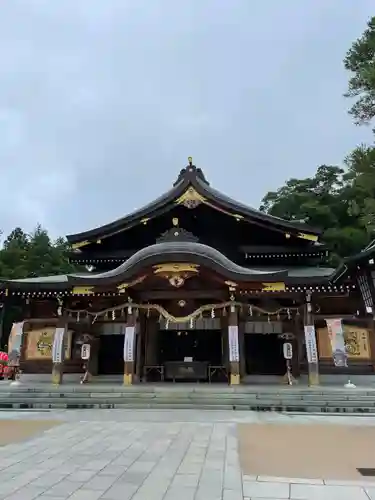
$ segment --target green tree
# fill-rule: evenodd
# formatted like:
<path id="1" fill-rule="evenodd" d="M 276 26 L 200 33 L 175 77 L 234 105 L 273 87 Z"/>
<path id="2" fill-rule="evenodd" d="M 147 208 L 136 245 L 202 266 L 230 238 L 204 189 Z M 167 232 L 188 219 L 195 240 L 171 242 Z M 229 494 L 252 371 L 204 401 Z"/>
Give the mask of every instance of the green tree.
<path id="1" fill-rule="evenodd" d="M 75 267 L 69 263 L 68 256 L 68 247 L 67 243 L 64 239 L 60 238 L 55 241 L 51 240 L 47 231 L 38 225 L 34 231 L 30 234 L 26 234 L 21 228 L 17 228 L 11 232 L 5 241 L 3 247 L 0 251 L 0 277 L 3 279 L 17 279 L 47 275 L 64 274 L 75 271 Z"/>
<path id="2" fill-rule="evenodd" d="M 261 209 L 273 215 L 291 220 L 301 220 L 324 231 L 323 238 L 329 245 L 334 253 L 334 261 L 358 252 L 375 237 L 375 144 L 358 146 L 345 159 L 345 170 L 337 167 L 327 166 L 318 167 L 315 177 L 303 179 L 291 179 L 275 192 L 270 192 L 263 198 Z M 349 111 L 357 124 L 368 124 L 375 116 L 375 17 L 371 17 L 363 34 L 353 43 L 344 60 L 344 66 L 351 73 L 346 96 L 355 100 Z"/>
<path id="3" fill-rule="evenodd" d="M 372 17 L 368 23 L 365 31 L 352 45 L 346 55 L 344 62 L 345 68 L 352 73 L 348 86 L 348 90 L 345 96 L 356 99 L 350 110 L 351 115 L 353 116 L 357 124 L 369 123 L 375 117 L 375 17 Z"/>
<path id="4" fill-rule="evenodd" d="M 7 279 L 14 279 L 27 277 L 28 273 L 27 264 L 27 253 L 29 246 L 29 237 L 21 228 L 17 227 L 9 234 L 3 245 L 3 248 L 0 252 L 0 277 Z"/>
<path id="5" fill-rule="evenodd" d="M 348 170 L 345 176 L 349 186 L 348 193 L 348 197 L 351 201 L 351 206 L 352 214 L 357 216 L 359 224 L 371 238 L 375 238 L 375 147 L 363 145 L 358 147 L 349 154 L 345 161 Z"/>
<path id="6" fill-rule="evenodd" d="M 353 186 L 353 179 L 340 167 L 323 165 L 318 168 L 314 177 L 302 179 L 292 179 L 286 182 L 284 186 L 273 192 L 268 192 L 263 199 L 260 209 L 272 215 L 290 220 L 305 222 L 309 225 L 323 230 L 323 239 L 329 246 L 333 253 L 332 257 L 334 264 L 343 257 L 359 252 L 370 240 L 370 234 L 361 221 L 363 216 L 362 211 L 353 209 L 353 196 L 359 194 Z"/>
<path id="7" fill-rule="evenodd" d="M 285 183 L 285 185 L 274 192 L 268 192 L 263 199 L 260 209 L 273 215 L 291 220 L 302 221 L 307 223 L 312 226 L 323 227 L 331 227 L 337 223 L 338 213 L 342 211 L 342 207 L 338 203 L 337 196 L 343 184 L 342 178 L 344 171 L 338 167 L 322 165 L 318 168 L 316 174 L 313 178 L 297 179 L 291 179 Z"/>

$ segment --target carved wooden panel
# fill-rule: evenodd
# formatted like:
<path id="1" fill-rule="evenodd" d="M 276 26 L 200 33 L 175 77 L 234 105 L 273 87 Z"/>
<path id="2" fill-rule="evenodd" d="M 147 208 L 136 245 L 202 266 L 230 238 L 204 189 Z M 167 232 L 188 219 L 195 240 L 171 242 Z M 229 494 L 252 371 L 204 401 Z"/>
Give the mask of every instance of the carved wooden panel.
<path id="1" fill-rule="evenodd" d="M 28 331 L 27 336 L 25 354 L 25 359 L 30 360 L 48 360 L 52 359 L 52 348 L 54 335 L 56 328 L 54 327 L 46 327 L 44 328 L 36 329 Z M 71 355 L 72 331 L 69 330 L 65 336 L 64 340 L 65 346 L 65 359 L 70 359 Z"/>
<path id="2" fill-rule="evenodd" d="M 371 332 L 367 329 L 361 327 L 350 325 L 343 325 L 345 342 L 349 360 L 366 360 L 371 359 L 370 338 Z M 318 328 L 317 330 L 319 350 L 319 358 L 332 358 L 332 350 L 327 328 Z"/>

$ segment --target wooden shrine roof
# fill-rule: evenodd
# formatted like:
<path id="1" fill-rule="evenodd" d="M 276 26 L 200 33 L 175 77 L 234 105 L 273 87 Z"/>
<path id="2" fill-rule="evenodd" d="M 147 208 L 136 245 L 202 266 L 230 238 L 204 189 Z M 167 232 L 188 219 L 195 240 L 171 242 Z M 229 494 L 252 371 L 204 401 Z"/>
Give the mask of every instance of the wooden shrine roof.
<path id="1" fill-rule="evenodd" d="M 212 188 L 205 178 L 201 170 L 190 163 L 186 168 L 181 170 L 179 177 L 172 188 L 155 200 L 138 210 L 115 221 L 88 231 L 67 235 L 68 242 L 73 246 L 79 247 L 96 242 L 130 228 L 147 220 L 167 212 L 177 203 L 183 203 L 191 196 L 195 197 L 195 201 L 206 204 L 232 216 L 238 220 L 245 220 L 268 228 L 293 234 L 302 239 L 313 241 L 317 241 L 321 231 L 302 222 L 285 220 L 259 211 L 239 202 Z"/>
<path id="2" fill-rule="evenodd" d="M 157 274 L 156 268 L 168 268 L 170 274 L 178 274 L 176 270 L 186 267 L 188 274 L 190 268 L 199 275 L 199 269 L 206 269 L 220 278 L 222 284 L 229 284 L 243 288 L 251 287 L 256 283 L 261 283 L 266 289 L 268 284 L 280 283 L 287 285 L 329 284 L 336 269 L 323 267 L 284 267 L 266 266 L 249 268 L 238 265 L 214 248 L 192 241 L 171 241 L 154 244 L 139 251 L 113 270 L 99 273 L 75 273 L 63 275 L 4 281 L 0 283 L 0 290 L 69 290 L 75 287 L 105 287 L 118 288 L 122 285 L 129 287 L 145 274 Z"/>

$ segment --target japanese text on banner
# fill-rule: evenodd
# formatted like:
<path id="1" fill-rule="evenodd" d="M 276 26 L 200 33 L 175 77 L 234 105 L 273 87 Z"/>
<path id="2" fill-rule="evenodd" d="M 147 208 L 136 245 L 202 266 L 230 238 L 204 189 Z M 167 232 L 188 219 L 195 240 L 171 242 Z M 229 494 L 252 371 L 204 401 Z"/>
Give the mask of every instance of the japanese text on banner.
<path id="1" fill-rule="evenodd" d="M 317 344 L 316 339 L 315 327 L 312 325 L 305 325 L 304 329 L 305 333 L 306 350 L 308 363 L 313 364 L 317 364 L 318 362 Z"/>

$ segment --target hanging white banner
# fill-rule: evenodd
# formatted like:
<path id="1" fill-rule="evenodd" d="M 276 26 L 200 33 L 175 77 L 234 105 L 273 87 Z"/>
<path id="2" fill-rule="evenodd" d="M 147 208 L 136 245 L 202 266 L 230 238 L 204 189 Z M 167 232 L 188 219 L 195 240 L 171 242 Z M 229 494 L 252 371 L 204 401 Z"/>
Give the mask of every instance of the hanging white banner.
<path id="1" fill-rule="evenodd" d="M 124 352 L 123 354 L 125 363 L 126 361 L 130 362 L 134 361 L 134 347 L 135 331 L 135 327 L 133 326 L 127 326 L 125 329 L 124 348 Z"/>
<path id="2" fill-rule="evenodd" d="M 342 322 L 342 318 L 337 318 L 333 319 L 325 319 L 327 325 L 328 335 L 330 339 L 334 364 L 337 367 L 347 367 L 347 360 L 348 356 L 346 350 L 344 334 Z"/>
<path id="3" fill-rule="evenodd" d="M 304 326 L 305 338 L 307 358 L 309 364 L 317 364 L 318 362 L 318 357 L 316 337 L 315 327 L 312 325 L 306 325 Z"/>
<path id="4" fill-rule="evenodd" d="M 229 361 L 232 362 L 239 362 L 239 345 L 238 330 L 238 326 L 230 325 L 229 324 L 228 331 L 229 353 Z"/>
<path id="5" fill-rule="evenodd" d="M 65 329 L 63 328 L 56 328 L 54 336 L 53 344 L 52 349 L 52 359 L 53 363 L 62 363 L 63 361 L 64 345 L 64 337 Z"/>
<path id="6" fill-rule="evenodd" d="M 13 323 L 10 335 L 9 334 L 8 347 L 8 353 L 14 351 L 19 355 L 21 351 L 23 332 L 24 321 L 20 322 Z"/>

